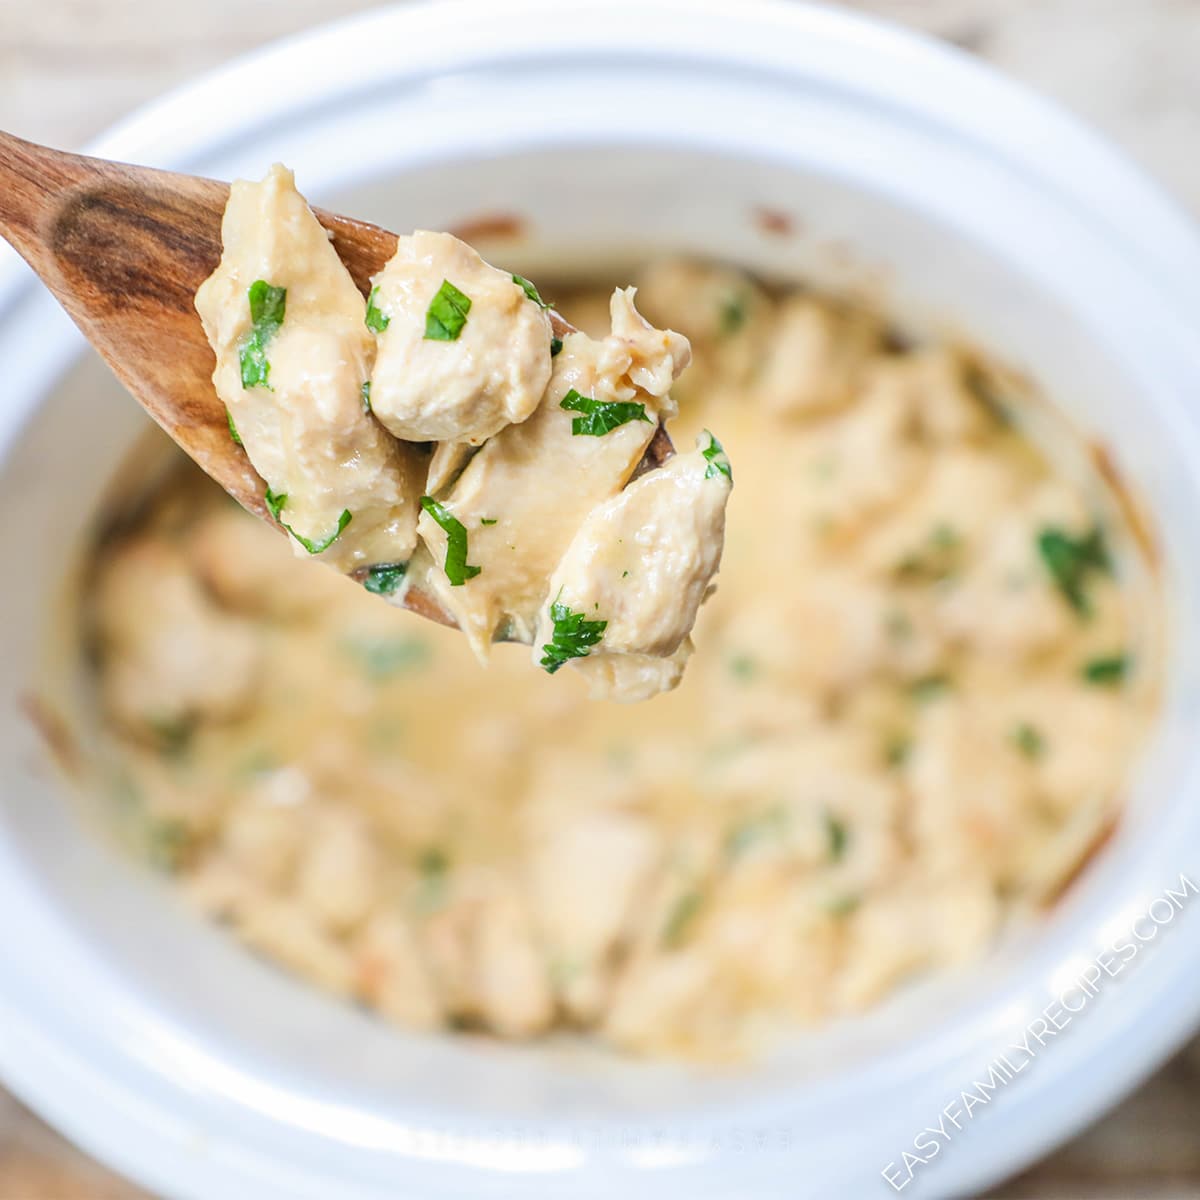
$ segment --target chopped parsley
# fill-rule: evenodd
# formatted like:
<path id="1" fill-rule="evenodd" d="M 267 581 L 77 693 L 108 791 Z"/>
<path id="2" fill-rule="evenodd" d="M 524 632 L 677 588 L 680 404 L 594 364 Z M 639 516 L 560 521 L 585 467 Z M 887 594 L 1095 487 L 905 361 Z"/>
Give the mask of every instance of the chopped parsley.
<path id="1" fill-rule="evenodd" d="M 405 576 L 407 568 L 407 562 L 380 564 L 369 567 L 363 584 L 367 591 L 377 595 L 391 595 L 399 588 Z"/>
<path id="2" fill-rule="evenodd" d="M 921 702 L 933 699 L 945 692 L 950 686 L 949 677 L 943 674 L 931 674 L 913 680 L 909 686 L 909 691 L 914 700 Z"/>
<path id="3" fill-rule="evenodd" d="M 556 599 L 551 605 L 550 614 L 553 625 L 552 641 L 543 645 L 543 655 L 539 664 L 551 675 L 570 660 L 588 656 L 591 647 L 599 642 L 607 626 L 607 620 L 586 620 L 583 614 L 572 612 L 569 607 Z"/>
<path id="4" fill-rule="evenodd" d="M 436 846 L 430 846 L 417 857 L 416 867 L 420 878 L 420 886 L 415 899 L 416 908 L 423 913 L 431 913 L 442 907 L 445 902 L 451 864 L 444 850 Z"/>
<path id="5" fill-rule="evenodd" d="M 747 312 L 745 297 L 738 293 L 727 293 L 721 299 L 719 309 L 719 321 L 720 333 L 724 336 L 730 336 L 738 332 L 746 322 Z"/>
<path id="6" fill-rule="evenodd" d="M 423 876 L 446 874 L 449 869 L 449 861 L 447 855 L 441 848 L 435 846 L 428 848 L 422 852 L 418 860 L 418 869 Z"/>
<path id="7" fill-rule="evenodd" d="M 923 544 L 899 560 L 893 569 L 896 579 L 901 582 L 926 583 L 936 583 L 952 577 L 960 564 L 960 554 L 963 548 L 963 541 L 959 533 L 949 524 L 941 522 L 933 526 Z"/>
<path id="8" fill-rule="evenodd" d="M 1098 686 L 1116 686 L 1125 681 L 1130 668 L 1130 659 L 1124 655 L 1111 655 L 1089 660 L 1082 668 L 1082 676 L 1086 682 Z"/>
<path id="9" fill-rule="evenodd" d="M 365 380 L 361 387 L 360 392 L 363 410 L 366 415 L 372 413 L 371 402 L 371 384 L 370 380 Z"/>
<path id="10" fill-rule="evenodd" d="M 451 586 L 462 586 L 466 581 L 479 575 L 482 568 L 467 564 L 468 548 L 468 539 L 466 527 L 438 501 L 431 496 L 422 496 L 420 502 L 422 507 L 447 535 L 447 546 L 444 569 Z"/>
<path id="11" fill-rule="evenodd" d="M 561 351 L 563 347 L 563 340 L 557 337 L 552 337 L 550 344 L 550 354 L 552 358 L 558 355 Z"/>
<path id="12" fill-rule="evenodd" d="M 243 442 L 237 429 L 231 412 L 227 408 L 227 420 L 229 432 L 232 439 L 235 444 L 242 446 Z"/>
<path id="13" fill-rule="evenodd" d="M 1046 742 L 1040 731 L 1030 723 L 1022 722 L 1015 727 L 1012 734 L 1012 741 L 1016 748 L 1026 757 L 1032 760 L 1036 760 L 1042 757 L 1046 748 Z"/>
<path id="14" fill-rule="evenodd" d="M 743 652 L 732 656 L 728 661 L 728 667 L 732 676 L 740 681 L 745 682 L 751 681 L 757 676 L 759 669 L 759 662 L 753 657 Z"/>
<path id="15" fill-rule="evenodd" d="M 850 893 L 831 899 L 826 905 L 826 911 L 832 918 L 843 918 L 852 914 L 861 905 L 861 896 Z"/>
<path id="16" fill-rule="evenodd" d="M 887 742 L 884 749 L 885 762 L 890 767 L 900 767 L 907 761 L 912 749 L 912 740 L 906 735 L 896 735 Z"/>
<path id="17" fill-rule="evenodd" d="M 288 497 L 286 493 L 281 494 L 273 492 L 268 484 L 265 493 L 265 501 L 270 512 L 274 520 L 278 523 L 282 524 L 280 515 Z"/>
<path id="18" fill-rule="evenodd" d="M 833 813 L 827 810 L 824 814 L 824 824 L 828 842 L 829 856 L 832 862 L 841 861 L 845 854 L 849 841 L 849 831 L 845 823 Z"/>
<path id="19" fill-rule="evenodd" d="M 572 420 L 572 435 L 602 436 L 631 420 L 650 422 L 643 403 L 619 401 L 614 402 L 600 401 L 582 395 L 572 387 L 560 402 L 561 409 L 585 414 Z"/>
<path id="20" fill-rule="evenodd" d="M 342 642 L 342 647 L 348 656 L 357 662 L 367 677 L 374 682 L 381 682 L 427 664 L 431 656 L 430 645 L 418 638 L 397 637 L 385 638 L 351 637 Z"/>
<path id="21" fill-rule="evenodd" d="M 710 431 L 704 430 L 708 438 L 708 446 L 702 449 L 702 454 L 707 463 L 705 471 L 705 478 L 713 478 L 719 475 L 724 475 L 732 484 L 732 472 L 730 463 L 722 445 Z"/>
<path id="22" fill-rule="evenodd" d="M 957 531 L 947 523 L 942 522 L 934 526 L 930 536 L 930 544 L 938 549 L 947 550 L 957 548 L 961 540 Z"/>
<path id="23" fill-rule="evenodd" d="M 481 518 L 481 526 L 492 526 L 497 525 L 498 519 L 494 518 Z"/>
<path id="24" fill-rule="evenodd" d="M 311 540 L 299 534 L 285 523 L 284 527 L 295 538 L 308 553 L 313 555 L 321 553 L 333 544 L 352 520 L 352 514 L 349 509 L 344 509 L 338 519 L 336 529 L 324 538 L 317 540 Z"/>
<path id="25" fill-rule="evenodd" d="M 727 858 L 731 861 L 736 860 L 762 842 L 779 838 L 786 834 L 788 823 L 788 814 L 783 807 L 776 805 L 732 828 L 725 838 L 724 851 Z"/>
<path id="26" fill-rule="evenodd" d="M 661 937 L 662 944 L 669 948 L 678 947 L 684 940 L 702 906 L 703 899 L 699 891 L 690 890 L 680 895 L 672 907 L 663 926 Z"/>
<path id="27" fill-rule="evenodd" d="M 186 718 L 175 718 L 164 717 L 155 719 L 148 719 L 147 724 L 151 729 L 164 756 L 172 758 L 180 758 L 188 752 L 195 729 L 194 723 Z"/>
<path id="28" fill-rule="evenodd" d="M 268 484 L 265 494 L 265 501 L 274 520 L 279 524 L 311 555 L 320 554 L 334 543 L 352 520 L 352 514 L 349 509 L 344 509 L 338 519 L 336 529 L 325 538 L 313 540 L 298 533 L 289 525 L 281 520 L 281 515 L 289 496 L 285 493 L 274 493 Z"/>
<path id="29" fill-rule="evenodd" d="M 191 837 L 188 827 L 180 821 L 171 819 L 148 823 L 145 832 L 147 856 L 154 867 L 167 872 L 173 872 L 179 869 L 190 847 Z"/>
<path id="30" fill-rule="evenodd" d="M 1051 526 L 1041 529 L 1037 539 L 1038 552 L 1053 581 L 1073 610 L 1081 616 L 1090 616 L 1091 607 L 1085 588 L 1089 576 L 1097 572 L 1110 572 L 1111 562 L 1100 528 L 1096 528 L 1082 538 L 1075 538 L 1060 528 Z"/>
<path id="31" fill-rule="evenodd" d="M 259 748 L 247 754 L 239 763 L 235 769 L 234 774 L 235 779 L 243 782 L 258 779 L 278 769 L 281 765 L 277 757 L 270 751 L 264 748 Z"/>
<path id="32" fill-rule="evenodd" d="M 365 317 L 365 323 L 372 331 L 380 333 L 386 330 L 390 323 L 390 316 L 382 312 L 377 305 L 377 298 L 380 290 L 377 286 L 372 288 L 368 301 Z"/>
<path id="33" fill-rule="evenodd" d="M 269 379 L 270 365 L 266 358 L 266 347 L 284 321 L 286 306 L 286 289 L 274 286 L 259 278 L 247 290 L 252 326 L 250 333 L 243 341 L 239 350 L 240 371 L 243 388 L 248 389 L 258 386 L 270 388 Z"/>
<path id="34" fill-rule="evenodd" d="M 538 291 L 533 283 L 521 276 L 514 273 L 512 277 L 513 282 L 519 286 L 528 298 L 536 304 L 542 309 L 546 309 L 551 306 L 542 300 Z"/>
<path id="35" fill-rule="evenodd" d="M 424 337 L 428 340 L 453 341 L 458 340 L 473 302 L 468 297 L 447 280 L 443 280 L 441 286 L 428 307 Z"/>

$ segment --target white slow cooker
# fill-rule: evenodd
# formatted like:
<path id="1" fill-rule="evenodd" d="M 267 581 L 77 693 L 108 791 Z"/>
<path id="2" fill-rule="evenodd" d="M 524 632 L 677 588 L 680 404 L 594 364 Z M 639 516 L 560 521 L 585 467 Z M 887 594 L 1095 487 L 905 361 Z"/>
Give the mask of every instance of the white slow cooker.
<path id="1" fill-rule="evenodd" d="M 1171 613 L 1165 715 L 1133 782 L 1121 828 L 1047 918 L 962 977 L 922 985 L 863 1018 L 798 1036 L 765 1061 L 724 1072 L 623 1060 L 567 1044 L 521 1046 L 396 1032 L 253 959 L 178 903 L 168 885 L 112 849 L 74 802 L 22 704 L 69 687 L 73 650 L 58 605 L 111 478 L 146 421 L 96 364 L 70 323 L 12 254 L 0 255 L 0 498 L 7 562 L 0 626 L 0 744 L 6 766 L 0 816 L 0 1066 L 4 1083 L 88 1150 L 164 1196 L 252 1200 L 508 1197 L 789 1197 L 954 1196 L 978 1190 L 1028 1163 L 1112 1104 L 1175 1048 L 1200 1018 L 1200 912 L 1180 875 L 1200 881 L 1200 637 L 1200 337 L 1200 239 L 1179 212 L 1131 166 L 1068 116 L 954 51 L 844 12 L 756 0 L 452 0 L 376 11 L 276 45 L 207 76 L 136 115 L 92 147 L 101 155 L 229 179 L 284 160 L 313 201 L 405 231 L 499 213 L 520 217 L 525 233 L 502 251 L 520 271 L 611 268 L 663 249 L 726 258 L 774 277 L 872 289 L 911 327 L 954 329 L 1030 375 L 1087 433 L 1105 443 L 1153 516 Z M 963 1116 L 963 1095 L 1134 926 L 1143 932 L 1136 953 L 1027 1058 Z M 1183 895 L 1167 920 L 1146 917 L 1169 889 Z"/>

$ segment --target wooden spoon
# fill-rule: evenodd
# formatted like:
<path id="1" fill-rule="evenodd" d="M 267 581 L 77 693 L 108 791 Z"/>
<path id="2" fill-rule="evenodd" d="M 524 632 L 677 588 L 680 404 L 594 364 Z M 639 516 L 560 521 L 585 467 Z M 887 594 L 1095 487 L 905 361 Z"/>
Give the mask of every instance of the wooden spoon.
<path id="1" fill-rule="evenodd" d="M 134 398 L 205 472 L 248 510 L 277 527 L 264 502 L 265 486 L 244 451 L 230 438 L 226 410 L 211 384 L 215 361 L 194 306 L 195 291 L 217 265 L 221 255 L 221 222 L 230 189 L 226 183 L 51 150 L 0 131 L 0 231 L 53 293 Z M 394 254 L 398 236 L 377 226 L 317 209 L 314 214 L 332 236 L 332 244 L 365 297 L 372 278 Z M 432 596 L 410 587 L 404 605 L 420 615 L 452 626 L 455 622 Z M 638 470 L 661 465 L 674 451 L 668 436 L 660 425 Z M 553 310 L 550 314 L 556 337 L 574 330 Z"/>

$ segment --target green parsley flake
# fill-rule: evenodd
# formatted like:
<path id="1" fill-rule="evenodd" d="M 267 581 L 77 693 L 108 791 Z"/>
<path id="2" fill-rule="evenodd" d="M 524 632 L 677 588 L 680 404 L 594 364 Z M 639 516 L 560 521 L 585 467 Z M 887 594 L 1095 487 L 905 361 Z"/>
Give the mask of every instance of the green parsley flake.
<path id="1" fill-rule="evenodd" d="M 1084 537 L 1076 539 L 1059 527 L 1046 527 L 1038 534 L 1037 547 L 1041 558 L 1054 583 L 1075 612 L 1081 616 L 1091 616 L 1091 606 L 1085 590 L 1085 585 L 1090 575 L 1097 572 L 1108 573 L 1111 569 L 1111 562 L 1101 531 L 1098 527 Z"/>
<path id="2" fill-rule="evenodd" d="M 372 288 L 369 298 L 365 319 L 365 324 L 374 332 L 381 333 L 387 329 L 390 323 L 390 316 L 382 312 L 377 305 L 377 298 L 380 290 L 377 286 Z"/>
<path id="3" fill-rule="evenodd" d="M 749 682 L 757 676 L 759 671 L 759 662 L 749 654 L 740 653 L 732 656 L 728 662 L 729 671 L 734 678 L 743 682 Z"/>
<path id="4" fill-rule="evenodd" d="M 243 442 L 237 429 L 231 412 L 227 408 L 227 422 L 230 435 L 235 444 L 242 446 Z"/>
<path id="5" fill-rule="evenodd" d="M 324 539 L 312 540 L 298 533 L 289 525 L 281 520 L 281 515 L 289 496 L 285 493 L 276 493 L 268 486 L 265 493 L 265 501 L 274 520 L 279 524 L 311 555 L 320 554 L 334 543 L 352 520 L 351 510 L 345 509 L 340 515 L 335 530 Z"/>
<path id="6" fill-rule="evenodd" d="M 270 389 L 269 379 L 270 365 L 266 358 L 266 347 L 283 323 L 286 309 L 286 289 L 271 285 L 259 278 L 247 290 L 252 326 L 251 330 L 240 346 L 239 355 L 242 386 L 246 389 L 261 386 Z"/>
<path id="7" fill-rule="evenodd" d="M 1046 748 L 1046 742 L 1040 731 L 1030 723 L 1022 722 L 1016 726 L 1012 734 L 1012 740 L 1017 749 L 1026 757 L 1032 760 L 1036 760 L 1042 757 Z"/>
<path id="8" fill-rule="evenodd" d="M 826 911 L 830 917 L 841 918 L 847 917 L 854 913 L 861 904 L 861 896 L 850 893 L 831 899 L 826 905 Z"/>
<path id="9" fill-rule="evenodd" d="M 426 316 L 425 340 L 454 341 L 458 339 L 466 322 L 472 303 L 468 297 L 447 280 L 443 280 L 442 284 L 429 306 Z"/>
<path id="10" fill-rule="evenodd" d="M 190 848 L 192 839 L 190 832 L 185 824 L 178 820 L 169 819 L 149 823 L 145 828 L 146 855 L 153 867 L 168 872 L 173 872 L 179 869 Z"/>
<path id="11" fill-rule="evenodd" d="M 403 637 L 387 638 L 349 637 L 342 642 L 342 647 L 348 656 L 356 662 L 372 682 L 382 682 L 399 675 L 427 665 L 431 658 L 430 646 L 423 639 Z"/>
<path id="12" fill-rule="evenodd" d="M 624 424 L 635 420 L 650 423 L 644 404 L 639 402 L 615 402 L 599 401 L 582 395 L 572 387 L 560 402 L 561 409 L 585 414 L 572 420 L 572 435 L 602 436 Z"/>
<path id="13" fill-rule="evenodd" d="M 849 831 L 845 823 L 830 811 L 826 810 L 824 814 L 824 824 L 828 842 L 829 854 L 831 861 L 838 862 L 844 857 L 849 841 Z"/>
<path id="14" fill-rule="evenodd" d="M 893 569 L 896 579 L 901 582 L 914 583 L 938 583 L 953 577 L 960 565 L 963 543 L 959 533 L 949 524 L 942 522 L 934 526 L 923 543 L 898 561 Z"/>
<path id="15" fill-rule="evenodd" d="M 731 861 L 735 861 L 758 845 L 769 840 L 779 840 L 787 831 L 789 820 L 786 810 L 779 806 L 773 807 L 748 819 L 730 830 L 725 839 L 724 846 L 725 855 Z"/>
<path id="16" fill-rule="evenodd" d="M 280 494 L 273 492 L 268 484 L 265 494 L 265 501 L 270 512 L 274 520 L 278 523 L 282 524 L 280 515 L 288 497 L 286 493 Z"/>
<path id="17" fill-rule="evenodd" d="M 685 939 L 703 904 L 703 898 L 699 891 L 691 890 L 680 895 L 673 906 L 664 923 L 661 936 L 661 943 L 668 948 L 678 947 Z"/>
<path id="18" fill-rule="evenodd" d="M 1093 659 L 1087 662 L 1082 669 L 1082 676 L 1088 683 L 1098 686 L 1117 686 L 1125 681 L 1130 668 L 1130 659 L 1124 655 L 1113 655 Z"/>
<path id="19" fill-rule="evenodd" d="M 498 519 L 492 518 L 481 518 L 481 526 L 493 526 L 498 523 Z"/>
<path id="20" fill-rule="evenodd" d="M 369 568 L 363 583 L 367 591 L 377 595 L 391 595 L 399 588 L 405 576 L 407 568 L 407 563 L 403 562 L 398 563 L 378 564 Z"/>
<path id="21" fill-rule="evenodd" d="M 430 846 L 419 855 L 416 863 L 420 884 L 414 899 L 418 912 L 428 914 L 440 909 L 446 902 L 451 863 L 444 850 L 436 846 Z"/>
<path id="22" fill-rule="evenodd" d="M 950 687 L 950 679 L 945 674 L 931 674 L 913 680 L 909 686 L 910 695 L 918 702 L 923 702 L 933 699 L 942 694 Z"/>
<path id="23" fill-rule="evenodd" d="M 563 340 L 557 337 L 552 337 L 550 345 L 550 353 L 552 358 L 558 355 L 561 351 L 563 347 Z"/>
<path id="24" fill-rule="evenodd" d="M 568 606 L 555 599 L 550 608 L 553 630 L 551 642 L 543 645 L 543 655 L 539 663 L 548 673 L 553 674 L 569 660 L 589 656 L 589 649 L 600 641 L 607 626 L 607 620 L 586 620 L 582 613 L 573 613 Z"/>
<path id="25" fill-rule="evenodd" d="M 164 756 L 172 758 L 182 758 L 189 750 L 195 729 L 194 722 L 187 718 L 160 718 L 147 720 L 147 724 L 151 729 Z"/>
<path id="26" fill-rule="evenodd" d="M 887 742 L 884 749 L 884 756 L 886 764 L 890 767 L 902 767 L 911 753 L 912 747 L 912 739 L 904 735 L 896 735 Z"/>
<path id="27" fill-rule="evenodd" d="M 365 380 L 361 387 L 360 392 L 363 410 L 366 415 L 372 413 L 370 394 L 371 396 L 371 384 L 370 380 Z"/>
<path id="28" fill-rule="evenodd" d="M 528 298 L 544 310 L 551 306 L 543 301 L 534 284 L 520 275 L 512 274 L 512 281 L 520 287 Z"/>
<path id="29" fill-rule="evenodd" d="M 739 331 L 745 323 L 747 318 L 747 312 L 745 296 L 735 293 L 728 293 L 720 301 L 719 317 L 720 331 L 723 336 L 731 336 Z"/>
<path id="30" fill-rule="evenodd" d="M 449 869 L 449 860 L 444 850 L 436 846 L 428 848 L 421 853 L 418 860 L 418 870 L 423 876 L 444 875 Z"/>
<path id="31" fill-rule="evenodd" d="M 467 564 L 468 548 L 468 537 L 466 528 L 447 508 L 431 496 L 422 496 L 420 502 L 422 507 L 447 535 L 447 547 L 444 569 L 451 586 L 462 586 L 466 581 L 479 575 L 482 568 Z"/>
<path id="32" fill-rule="evenodd" d="M 707 463 L 705 471 L 705 478 L 713 478 L 723 474 L 732 484 L 732 474 L 731 465 L 722 445 L 710 431 L 704 429 L 703 433 L 708 437 L 708 446 L 702 449 L 702 454 Z"/>
<path id="33" fill-rule="evenodd" d="M 338 519 L 336 529 L 330 534 L 321 540 L 311 540 L 299 534 L 289 526 L 283 525 L 288 531 L 302 546 L 311 555 L 320 554 L 333 544 L 352 520 L 352 514 L 349 509 L 344 509 Z"/>

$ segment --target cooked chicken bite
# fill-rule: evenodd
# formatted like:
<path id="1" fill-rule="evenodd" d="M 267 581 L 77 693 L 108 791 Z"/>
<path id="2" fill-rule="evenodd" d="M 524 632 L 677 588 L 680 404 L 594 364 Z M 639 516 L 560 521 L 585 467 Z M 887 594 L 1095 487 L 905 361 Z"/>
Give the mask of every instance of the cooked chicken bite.
<path id="1" fill-rule="evenodd" d="M 504 429 L 477 452 L 442 499 L 441 510 L 428 508 L 417 526 L 431 558 L 426 581 L 466 635 L 477 655 L 485 657 L 498 628 L 507 621 L 516 637 L 530 639 L 550 574 L 594 505 L 618 494 L 645 453 L 659 419 L 675 411 L 666 388 L 688 360 L 687 342 L 678 335 L 650 328 L 634 311 L 631 293 L 616 291 L 610 303 L 614 332 L 599 343 L 579 333 L 568 336 L 554 362 L 553 376 L 539 407 L 525 422 Z M 451 558 L 452 536 L 466 549 L 464 563 Z"/>
<path id="2" fill-rule="evenodd" d="M 374 340 L 365 323 L 366 304 L 323 229 L 295 187 L 293 173 L 276 164 L 261 183 L 234 182 L 222 225 L 223 253 L 220 265 L 196 293 L 196 306 L 218 360 L 213 383 L 254 466 L 270 487 L 269 505 L 291 535 L 297 555 L 317 554 L 345 571 L 364 564 L 405 561 L 413 549 L 422 464 L 418 450 L 398 444 L 370 415 L 362 394 L 373 363 Z"/>
<path id="3" fill-rule="evenodd" d="M 726 456 L 710 434 L 703 434 L 692 452 L 676 455 L 662 467 L 643 475 L 615 496 L 596 506 L 583 522 L 550 579 L 549 602 L 538 619 L 533 655 L 545 667 L 570 658 L 597 683 L 604 681 L 615 687 L 614 699 L 642 699 L 648 683 L 643 662 L 632 664 L 632 672 L 602 661 L 630 657 L 666 663 L 684 646 L 719 565 L 724 536 L 725 510 L 733 480 Z M 599 635 L 596 641 L 580 646 L 576 631 L 586 626 Z M 657 681 L 672 687 L 678 681 L 679 671 L 666 670 Z"/>
<path id="4" fill-rule="evenodd" d="M 396 253 L 375 279 L 369 318 L 379 340 L 369 399 L 374 414 L 395 437 L 414 442 L 430 441 L 480 444 L 507 425 L 525 420 L 536 409 L 551 374 L 551 327 L 547 313 L 515 277 L 486 263 L 475 250 L 450 234 L 421 231 L 399 238 Z"/>
<path id="5" fill-rule="evenodd" d="M 251 702 L 259 682 L 261 650 L 252 626 L 245 620 L 222 612 L 212 603 L 178 552 L 158 539 L 147 538 L 131 541 L 113 551 L 99 577 L 95 605 L 96 629 L 105 665 L 102 680 L 104 702 L 110 713 L 126 730 L 150 741 L 175 740 L 196 721 L 226 721 L 238 715 Z"/>

